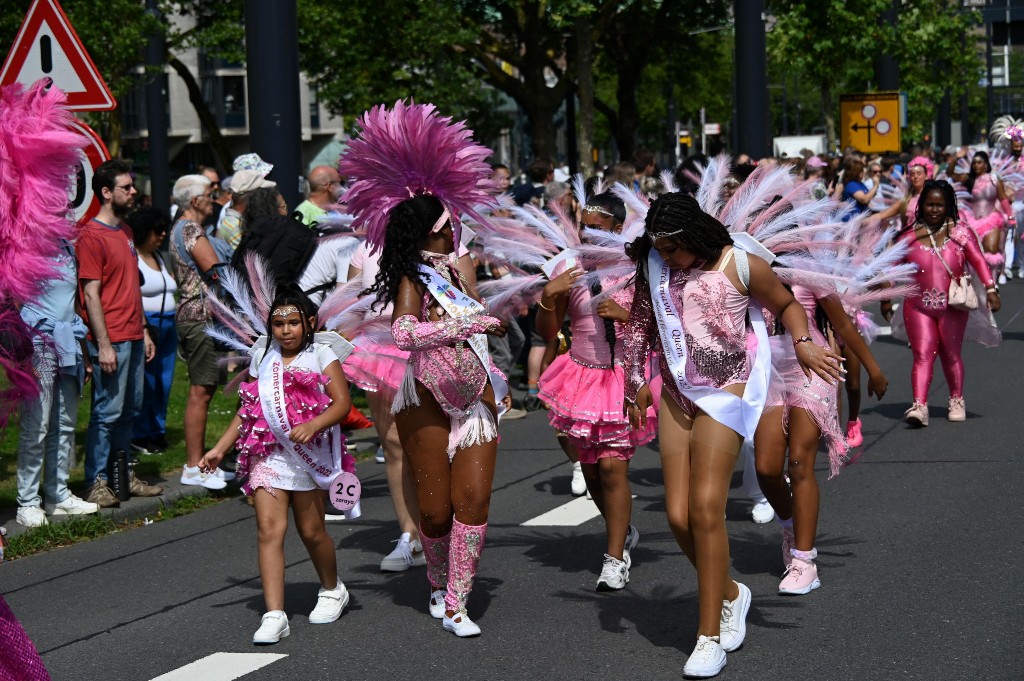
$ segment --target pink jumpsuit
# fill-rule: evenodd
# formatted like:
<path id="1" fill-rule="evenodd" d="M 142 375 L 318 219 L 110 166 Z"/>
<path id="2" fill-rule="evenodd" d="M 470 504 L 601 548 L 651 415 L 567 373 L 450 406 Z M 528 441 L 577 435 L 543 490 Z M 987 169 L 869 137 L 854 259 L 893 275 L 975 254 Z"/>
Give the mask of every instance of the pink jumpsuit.
<path id="1" fill-rule="evenodd" d="M 906 259 L 920 266 L 915 280 L 919 290 L 916 295 L 905 300 L 903 311 L 904 322 L 913 354 L 912 385 L 915 403 L 926 404 L 935 356 L 939 356 L 950 391 L 950 397 L 962 398 L 964 373 L 961 351 L 969 312 L 948 307 L 947 303 L 950 275 L 939 260 L 940 256 L 955 276 L 963 276 L 969 263 L 986 288 L 993 285 L 991 274 L 982 253 L 975 233 L 963 221 L 950 229 L 950 238 L 943 245 L 937 237 L 938 250 L 933 250 L 930 243 L 926 245 L 915 243 L 915 233 L 910 229 L 899 238 L 912 244 Z"/>

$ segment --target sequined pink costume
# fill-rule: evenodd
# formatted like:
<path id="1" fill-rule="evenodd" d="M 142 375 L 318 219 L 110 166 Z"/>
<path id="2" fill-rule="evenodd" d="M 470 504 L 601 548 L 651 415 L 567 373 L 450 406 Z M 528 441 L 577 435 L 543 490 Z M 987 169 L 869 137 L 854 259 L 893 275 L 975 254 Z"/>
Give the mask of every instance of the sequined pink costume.
<path id="1" fill-rule="evenodd" d="M 557 357 L 539 379 L 539 396 L 549 408 L 549 421 L 554 429 L 569 436 L 580 455 L 580 463 L 593 464 L 600 458 L 613 457 L 628 461 L 632 458 L 635 448 L 654 439 L 657 429 L 655 411 L 649 410 L 646 427 L 642 430 L 632 430 L 623 412 L 624 375 L 622 365 L 624 334 L 623 325 L 615 321 L 615 349 L 607 341 L 605 320 L 597 314 L 590 289 L 579 285 L 570 291 L 567 310 L 571 321 L 573 342 L 570 352 Z M 611 295 L 613 299 L 625 308 L 633 298 L 633 291 L 630 287 Z"/>
<path id="2" fill-rule="evenodd" d="M 669 291 L 682 319 L 688 356 L 684 374 L 692 385 L 722 387 L 748 382 L 757 341 L 745 319 L 750 296 L 739 292 L 723 271 L 731 255 L 731 250 L 718 269 L 709 271 L 692 268 L 688 270 L 671 270 Z M 649 287 L 644 285 L 636 287 L 625 339 L 625 397 L 634 401 L 638 391 L 647 382 L 644 373 L 647 357 L 652 348 L 660 349 L 661 341 L 655 320 Z M 666 363 L 662 361 L 661 372 L 664 388 L 690 418 L 697 415 L 697 406 L 680 393 Z"/>
<path id="3" fill-rule="evenodd" d="M 241 405 L 238 413 L 242 421 L 236 447 L 238 451 L 238 475 L 242 482 L 242 491 L 251 496 L 257 488 L 262 487 L 275 496 L 275 489 L 306 491 L 317 487 L 304 464 L 297 460 L 296 453 L 284 450 L 271 431 L 264 414 L 258 379 L 240 383 L 239 394 Z M 315 418 L 330 406 L 332 400 L 323 389 L 331 380 L 322 373 L 322 368 L 337 358 L 329 350 L 310 344 L 282 372 L 284 394 L 288 421 L 293 426 L 305 423 Z M 319 432 L 308 446 L 331 449 L 331 428 Z M 345 437 L 341 434 L 342 468 L 350 473 L 355 471 L 355 459 L 345 452 Z M 262 352 L 257 354 L 250 369 L 250 376 L 256 377 Z"/>
<path id="4" fill-rule="evenodd" d="M 948 307 L 946 302 L 950 281 L 949 273 L 939 260 L 941 256 L 955 276 L 961 276 L 969 263 L 986 288 L 993 285 L 991 274 L 979 247 L 976 234 L 962 221 L 950 230 L 950 239 L 943 244 L 939 243 L 937 252 L 929 245 L 916 244 L 913 230 L 904 233 L 900 238 L 913 244 L 906 259 L 919 265 L 919 272 L 916 279 L 919 294 L 904 300 L 903 318 L 913 354 L 912 385 L 915 403 L 926 404 L 935 356 L 939 355 L 950 392 L 950 397 L 962 398 L 964 371 L 961 352 L 969 312 Z M 984 297 L 979 304 L 984 305 Z"/>
<path id="5" fill-rule="evenodd" d="M 837 475 L 848 458 L 848 445 L 839 423 L 837 386 L 830 384 L 814 373 L 808 379 L 797 359 L 792 337 L 787 333 L 769 338 L 772 349 L 773 378 L 765 408 L 784 406 L 786 410 L 783 418 L 788 423 L 789 410 L 795 408 L 803 409 L 810 415 L 825 441 L 830 461 L 830 477 Z M 809 333 L 815 345 L 824 347 L 829 344 L 815 323 L 816 297 L 809 289 L 794 284 L 792 291 L 794 298 L 807 312 Z"/>
<path id="6" fill-rule="evenodd" d="M 994 177 L 990 172 L 976 177 L 971 194 L 972 198 L 970 207 L 972 215 L 968 219 L 970 226 L 980 239 L 993 230 L 1002 228 L 1005 224 L 1006 218 L 997 208 L 997 189 Z"/>
<path id="7" fill-rule="evenodd" d="M 442 317 L 439 321 L 421 321 L 412 315 L 404 315 L 393 321 L 392 332 L 399 349 L 410 351 L 409 366 L 391 411 L 397 413 L 408 407 L 420 405 L 415 383 L 421 383 L 433 396 L 452 421 L 448 458 L 453 457 L 458 448 L 490 441 L 497 437 L 496 425 L 488 408 L 480 400 L 489 381 L 488 369 L 464 340 L 475 334 L 482 333 L 500 323 L 496 318 L 480 314 L 455 317 L 445 314 L 428 291 L 424 293 L 421 308 L 421 319 L 429 319 L 433 309 Z M 462 290 L 457 270 L 447 260 L 430 263 L 448 282 Z"/>

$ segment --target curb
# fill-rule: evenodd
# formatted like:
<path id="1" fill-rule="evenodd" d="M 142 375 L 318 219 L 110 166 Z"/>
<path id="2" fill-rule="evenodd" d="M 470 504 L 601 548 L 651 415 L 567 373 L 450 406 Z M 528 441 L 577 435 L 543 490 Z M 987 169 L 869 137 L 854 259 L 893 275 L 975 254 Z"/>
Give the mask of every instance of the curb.
<path id="1" fill-rule="evenodd" d="M 146 483 L 161 485 L 165 491 L 158 497 L 132 497 L 115 508 L 101 509 L 98 514 L 115 522 L 135 521 L 154 515 L 163 508 L 182 498 L 211 495 L 211 491 L 201 486 L 181 484 L 178 475 L 168 471 L 169 479 L 147 476 Z M 372 428 L 348 432 L 346 441 L 356 449 L 350 453 L 357 455 L 376 450 L 378 443 L 377 432 Z M 17 507 L 0 509 L 0 524 L 5 530 L 8 538 L 24 533 L 29 529 L 16 522 Z M 50 523 L 59 524 L 75 516 L 47 516 Z M 232 480 L 225 489 L 229 491 L 238 489 L 238 484 Z"/>

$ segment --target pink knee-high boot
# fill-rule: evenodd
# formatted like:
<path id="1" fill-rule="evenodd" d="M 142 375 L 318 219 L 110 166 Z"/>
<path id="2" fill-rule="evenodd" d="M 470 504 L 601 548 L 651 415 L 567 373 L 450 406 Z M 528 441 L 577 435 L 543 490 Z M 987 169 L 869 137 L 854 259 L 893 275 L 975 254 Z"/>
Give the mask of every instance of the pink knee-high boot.
<path id="1" fill-rule="evenodd" d="M 422 544 L 426 563 L 428 579 L 433 590 L 442 590 L 447 589 L 449 561 L 450 543 L 451 533 L 438 538 L 427 537 L 421 525 L 420 530 L 420 540 Z"/>
<path id="2" fill-rule="evenodd" d="M 466 603 L 470 594 L 486 535 L 487 524 L 472 526 L 463 524 L 456 519 L 452 522 L 447 589 L 445 600 L 446 609 L 457 613 L 466 611 Z"/>

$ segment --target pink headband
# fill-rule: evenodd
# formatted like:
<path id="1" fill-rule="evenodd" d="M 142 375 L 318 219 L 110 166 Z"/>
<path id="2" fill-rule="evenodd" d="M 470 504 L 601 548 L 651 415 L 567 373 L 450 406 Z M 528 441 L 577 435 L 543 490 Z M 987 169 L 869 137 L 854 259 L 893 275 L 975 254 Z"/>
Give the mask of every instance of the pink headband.
<path id="1" fill-rule="evenodd" d="M 431 229 L 431 233 L 436 233 L 440 231 L 448 221 L 450 217 L 450 213 L 448 209 L 444 208 L 442 213 Z"/>

